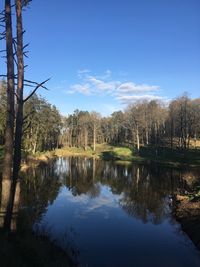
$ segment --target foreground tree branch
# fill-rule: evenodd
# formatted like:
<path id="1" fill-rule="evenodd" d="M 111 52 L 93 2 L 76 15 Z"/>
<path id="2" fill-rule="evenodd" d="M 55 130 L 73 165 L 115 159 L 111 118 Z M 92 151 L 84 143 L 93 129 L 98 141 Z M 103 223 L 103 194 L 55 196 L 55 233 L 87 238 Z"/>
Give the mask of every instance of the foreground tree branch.
<path id="1" fill-rule="evenodd" d="M 28 97 L 26 97 L 23 101 L 24 103 L 30 99 L 36 92 L 40 87 L 44 87 L 43 88 L 45 87 L 43 85 L 51 79 L 49 77 L 48 79 L 37 85 L 34 90 L 30 93 Z"/>

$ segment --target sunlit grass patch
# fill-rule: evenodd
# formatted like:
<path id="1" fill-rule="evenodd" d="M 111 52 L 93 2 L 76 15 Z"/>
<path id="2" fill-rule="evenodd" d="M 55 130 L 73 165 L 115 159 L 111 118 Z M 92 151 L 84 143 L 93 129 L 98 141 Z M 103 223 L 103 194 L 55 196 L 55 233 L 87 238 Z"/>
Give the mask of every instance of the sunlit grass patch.
<path id="1" fill-rule="evenodd" d="M 130 157 L 132 156 L 132 152 L 130 148 L 124 147 L 115 147 L 113 150 L 114 154 L 115 154 L 120 157 Z"/>

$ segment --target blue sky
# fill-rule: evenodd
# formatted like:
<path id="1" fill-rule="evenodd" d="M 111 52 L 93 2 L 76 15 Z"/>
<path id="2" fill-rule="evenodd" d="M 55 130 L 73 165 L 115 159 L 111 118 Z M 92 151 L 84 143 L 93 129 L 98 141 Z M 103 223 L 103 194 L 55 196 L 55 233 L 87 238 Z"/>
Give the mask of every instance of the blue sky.
<path id="1" fill-rule="evenodd" d="M 48 99 L 51 103 L 56 105 L 63 114 L 72 113 L 74 109 L 95 110 L 106 116 L 116 110 L 125 108 L 129 104 L 138 99 L 159 99 L 168 100 L 176 97 L 187 91 L 192 98 L 199 97 L 200 73 L 200 1 L 196 0 L 58 0 L 33 0 L 29 8 L 24 14 L 24 26 L 27 32 L 26 39 L 30 44 L 30 52 L 28 61 L 29 67 L 26 73 L 27 78 L 42 81 L 49 77 L 53 77 L 48 84 L 50 91 L 40 90 L 40 94 Z"/>

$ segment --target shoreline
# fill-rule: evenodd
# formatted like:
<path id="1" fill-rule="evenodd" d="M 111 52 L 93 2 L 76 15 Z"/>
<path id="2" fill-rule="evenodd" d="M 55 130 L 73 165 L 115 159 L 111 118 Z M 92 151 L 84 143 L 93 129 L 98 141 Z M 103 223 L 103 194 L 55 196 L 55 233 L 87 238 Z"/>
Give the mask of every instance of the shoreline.
<path id="1" fill-rule="evenodd" d="M 183 231 L 187 234 L 198 250 L 200 250 L 200 200 L 198 200 L 194 202 L 188 199 L 190 198 L 186 196 L 177 195 L 175 201 L 175 207 L 173 213 L 173 214 L 175 218 L 180 224 Z"/>
<path id="2" fill-rule="evenodd" d="M 62 249 L 54 242 L 50 240 L 47 236 L 43 235 L 39 235 L 30 231 L 31 232 L 25 234 L 21 232 L 12 232 L 10 233 L 4 232 L 2 228 L 0 231 L 0 239 L 3 246 L 0 249 L 0 254 L 3 255 L 2 262 L 4 266 L 8 266 L 12 267 L 17 266 L 39 266 L 50 267 L 59 266 L 74 267 L 78 267 L 78 265 L 70 253 L 70 250 L 66 251 Z M 24 257 L 24 250 L 26 253 L 26 257 Z M 12 255 L 12 257 L 9 256 Z"/>
<path id="3" fill-rule="evenodd" d="M 30 165 L 35 167 L 43 163 L 48 163 L 52 159 L 58 157 L 84 157 L 100 159 L 105 160 L 117 161 L 122 163 L 125 162 L 133 163 L 156 164 L 160 164 L 167 167 L 180 168 L 200 168 L 200 150 L 195 151 L 195 156 L 194 154 L 192 159 L 191 155 L 194 151 L 190 152 L 190 150 L 186 155 L 182 152 L 181 156 L 179 155 L 180 151 L 172 151 L 168 156 L 162 155 L 155 157 L 152 151 L 147 155 L 144 154 L 140 155 L 135 151 L 127 147 L 116 146 L 104 145 L 97 145 L 96 151 L 94 151 L 89 147 L 86 151 L 82 148 L 71 147 L 67 147 L 39 153 L 37 153 L 34 155 L 28 155 L 22 163 L 22 169 L 26 169 Z M 165 152 L 165 149 L 161 150 Z M 169 151 L 166 152 L 169 153 Z"/>
<path id="4" fill-rule="evenodd" d="M 61 157 L 74 157 L 78 156 L 83 157 L 93 158 L 105 160 L 117 161 L 122 163 L 125 162 L 133 163 L 156 164 L 160 164 L 167 167 L 180 168 L 200 168 L 200 149 L 192 149 L 185 151 L 178 149 L 171 150 L 170 148 L 166 147 L 159 147 L 158 149 L 159 153 L 156 153 L 155 147 L 141 147 L 140 152 L 138 152 L 133 148 L 126 145 L 117 145 L 119 146 L 105 144 L 97 144 L 94 152 L 90 146 L 85 151 L 83 148 L 71 147 L 65 147 L 56 149 L 52 151 L 37 152 L 35 155 L 30 154 L 23 157 L 21 168 L 23 171 L 31 166 L 36 167 L 43 163 L 48 163 L 52 158 Z M 0 166 L 4 165 L 3 164 L 3 147 L 1 147 L 0 160 Z"/>

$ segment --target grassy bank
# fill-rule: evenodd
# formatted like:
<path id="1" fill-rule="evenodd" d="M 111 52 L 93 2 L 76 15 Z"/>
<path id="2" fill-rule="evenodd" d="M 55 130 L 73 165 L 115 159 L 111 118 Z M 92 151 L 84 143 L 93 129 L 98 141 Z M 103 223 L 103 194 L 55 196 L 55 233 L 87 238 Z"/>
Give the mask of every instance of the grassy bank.
<path id="1" fill-rule="evenodd" d="M 58 156 L 78 156 L 95 157 L 107 160 L 129 161 L 134 162 L 146 162 L 148 163 L 155 162 L 166 165 L 177 167 L 187 166 L 194 167 L 200 167 L 200 149 L 192 149 L 188 150 L 176 149 L 171 150 L 170 148 L 166 147 L 161 147 L 157 148 L 149 146 L 145 146 L 141 147 L 140 151 L 138 152 L 133 148 L 126 146 L 113 146 L 106 144 L 98 144 L 94 152 L 90 147 L 86 151 L 82 148 L 71 148 L 65 147 L 67 148 L 58 149 L 53 152 L 53 155 Z"/>
<path id="2" fill-rule="evenodd" d="M 158 148 L 147 146 L 149 147 L 141 147 L 140 156 L 144 160 L 148 161 L 159 162 L 158 163 L 176 167 L 190 166 L 191 167 L 200 167 L 200 149 L 191 149 L 187 150 L 181 149 L 171 149 L 168 147 L 158 147 Z"/>
<path id="3" fill-rule="evenodd" d="M 124 160 L 131 161 L 134 159 L 133 152 L 134 151 L 127 147 L 114 146 L 106 144 L 97 144 L 96 147 L 95 151 L 90 147 L 88 147 L 86 151 L 82 148 L 77 148 L 73 147 L 69 148 L 69 147 L 64 148 L 55 150 L 55 155 L 58 156 L 79 156 L 94 157 L 103 159 L 108 160 Z"/>
<path id="4" fill-rule="evenodd" d="M 31 165 L 36 166 L 41 163 L 46 163 L 54 157 L 80 156 L 90 157 L 94 157 L 106 160 L 137 162 L 152 163 L 152 162 L 175 167 L 182 167 L 186 166 L 193 167 L 200 167 L 200 149 L 191 149 L 187 150 L 179 149 L 171 149 L 167 147 L 159 147 L 157 148 L 149 146 L 142 146 L 139 152 L 136 149 L 129 146 L 114 146 L 107 144 L 97 144 L 95 151 L 89 146 L 85 151 L 83 148 L 71 147 L 66 147 L 52 151 L 42 152 L 38 152 L 34 155 L 24 155 L 23 166 L 25 168 Z M 3 149 L 4 148 L 0 147 L 0 164 L 2 163 L 3 155 Z"/>

